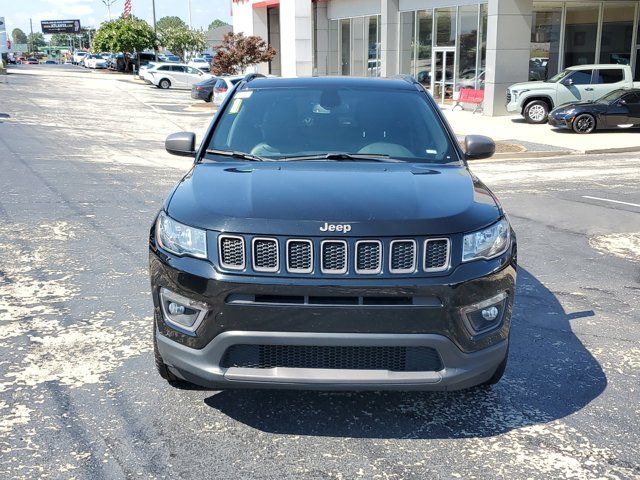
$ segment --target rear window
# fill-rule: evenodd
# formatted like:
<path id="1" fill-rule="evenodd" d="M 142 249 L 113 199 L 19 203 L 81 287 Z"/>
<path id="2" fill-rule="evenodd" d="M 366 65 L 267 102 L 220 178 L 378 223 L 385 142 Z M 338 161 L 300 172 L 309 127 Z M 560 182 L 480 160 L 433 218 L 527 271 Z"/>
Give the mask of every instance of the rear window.
<path id="1" fill-rule="evenodd" d="M 622 69 L 599 69 L 601 70 L 596 70 L 595 83 L 600 84 L 608 84 L 617 83 L 623 81 L 624 77 Z"/>
<path id="2" fill-rule="evenodd" d="M 241 151 L 265 157 L 281 159 L 288 157 L 329 153 L 354 153 L 387 155 L 393 158 L 417 162 L 446 163 L 457 161 L 457 156 L 449 138 L 433 107 L 421 93 L 411 90 L 396 90 L 365 87 L 329 87 L 311 88 L 270 88 L 238 91 L 225 110 L 209 144 L 210 149 Z"/>

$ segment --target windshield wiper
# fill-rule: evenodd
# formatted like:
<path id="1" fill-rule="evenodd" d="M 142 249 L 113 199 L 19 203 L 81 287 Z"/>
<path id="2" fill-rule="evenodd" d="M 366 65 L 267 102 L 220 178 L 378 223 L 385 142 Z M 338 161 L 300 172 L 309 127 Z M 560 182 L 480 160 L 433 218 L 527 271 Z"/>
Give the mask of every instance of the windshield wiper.
<path id="1" fill-rule="evenodd" d="M 356 153 L 334 152 L 310 155 L 284 157 L 280 157 L 279 160 L 293 161 L 316 160 L 356 161 L 364 161 L 387 162 L 403 162 L 405 161 L 392 158 L 386 154 L 366 154 Z"/>
<path id="2" fill-rule="evenodd" d="M 236 151 L 224 150 L 211 149 L 207 149 L 205 153 L 225 156 L 252 161 L 273 161 L 269 159 L 248 153 Z"/>

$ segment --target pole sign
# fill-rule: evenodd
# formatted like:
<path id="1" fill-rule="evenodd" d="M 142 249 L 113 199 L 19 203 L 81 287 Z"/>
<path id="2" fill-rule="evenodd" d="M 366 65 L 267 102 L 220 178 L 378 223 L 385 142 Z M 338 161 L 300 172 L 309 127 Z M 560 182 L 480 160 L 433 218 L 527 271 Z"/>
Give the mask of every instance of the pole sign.
<path id="1" fill-rule="evenodd" d="M 9 49 L 8 48 L 8 44 L 6 32 L 5 19 L 4 17 L 0 17 L 0 54 L 7 53 Z"/>
<path id="2" fill-rule="evenodd" d="M 80 34 L 81 32 L 80 20 L 46 20 L 41 22 L 42 33 L 45 34 L 65 33 L 74 34 Z"/>

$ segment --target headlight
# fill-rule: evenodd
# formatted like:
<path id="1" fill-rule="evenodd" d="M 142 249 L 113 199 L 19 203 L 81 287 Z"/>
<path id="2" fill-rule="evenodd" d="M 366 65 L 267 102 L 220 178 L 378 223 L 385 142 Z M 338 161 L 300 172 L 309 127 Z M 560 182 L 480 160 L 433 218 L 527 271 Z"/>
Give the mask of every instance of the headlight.
<path id="1" fill-rule="evenodd" d="M 570 115 L 574 113 L 575 113 L 576 109 L 575 108 L 571 108 L 566 110 L 562 113 L 565 115 Z"/>
<path id="2" fill-rule="evenodd" d="M 157 219 L 156 228 L 156 238 L 159 245 L 164 249 L 176 255 L 189 255 L 200 258 L 207 258 L 206 237 L 206 231 L 184 225 L 170 218 L 162 211 Z"/>
<path id="3" fill-rule="evenodd" d="M 463 244 L 462 261 L 465 262 L 477 259 L 490 259 L 500 255 L 506 251 L 510 244 L 510 226 L 506 219 L 503 219 L 483 230 L 465 235 L 463 239 Z"/>
<path id="4" fill-rule="evenodd" d="M 522 89 L 524 90 L 512 90 L 513 99 L 516 100 L 521 94 L 526 92 L 530 90 L 527 89 Z"/>

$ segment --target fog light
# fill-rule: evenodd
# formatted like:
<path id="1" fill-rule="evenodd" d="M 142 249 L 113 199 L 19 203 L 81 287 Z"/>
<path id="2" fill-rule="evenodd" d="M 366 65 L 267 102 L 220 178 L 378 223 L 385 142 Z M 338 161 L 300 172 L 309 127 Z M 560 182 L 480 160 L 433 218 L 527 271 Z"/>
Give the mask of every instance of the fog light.
<path id="1" fill-rule="evenodd" d="M 492 321 L 494 320 L 498 317 L 499 311 L 497 307 L 494 306 L 489 308 L 481 310 L 482 317 L 486 320 L 488 321 Z"/>
<path id="2" fill-rule="evenodd" d="M 161 308 L 165 322 L 174 328 L 188 333 L 192 333 L 196 331 L 209 309 L 206 304 L 190 299 L 164 288 L 160 288 L 160 294 Z"/>
<path id="3" fill-rule="evenodd" d="M 183 315 L 185 312 L 185 306 L 177 304 L 173 302 L 170 302 L 168 306 L 169 313 L 172 315 Z M 483 314 L 484 316 L 484 312 L 483 310 Z"/>
<path id="4" fill-rule="evenodd" d="M 461 312 L 465 325 L 472 335 L 484 333 L 499 327 L 502 321 L 507 299 L 507 293 L 503 292 L 495 296 L 484 301 L 462 308 Z"/>

